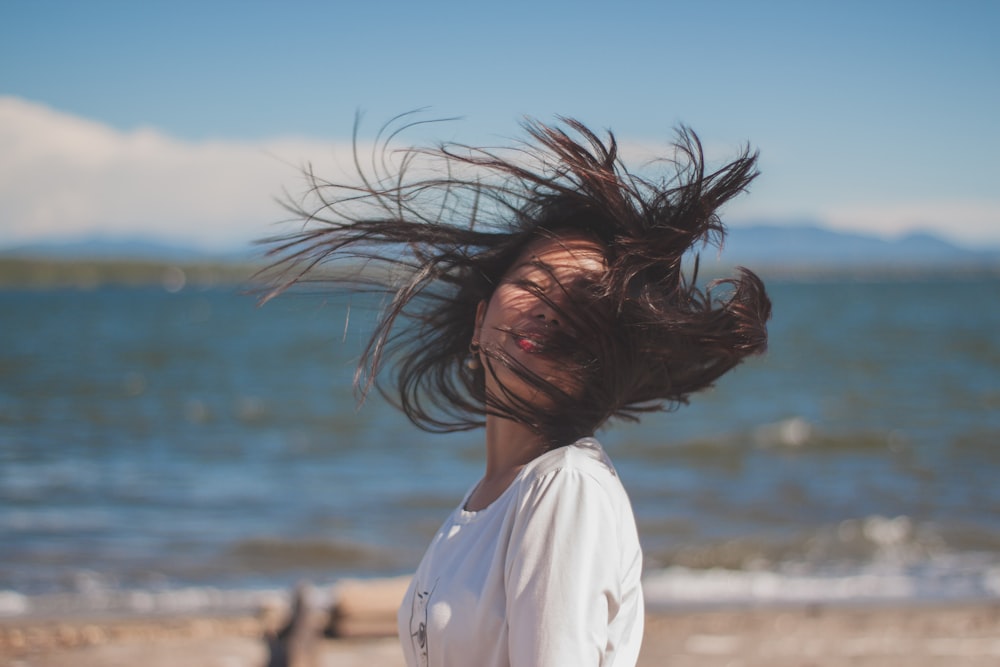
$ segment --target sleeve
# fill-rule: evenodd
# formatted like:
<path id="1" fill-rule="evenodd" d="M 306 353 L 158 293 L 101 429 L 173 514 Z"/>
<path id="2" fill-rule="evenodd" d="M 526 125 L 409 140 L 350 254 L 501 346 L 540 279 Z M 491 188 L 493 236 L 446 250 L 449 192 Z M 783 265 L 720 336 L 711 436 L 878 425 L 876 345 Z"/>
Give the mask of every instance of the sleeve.
<path id="1" fill-rule="evenodd" d="M 620 561 L 616 507 L 607 491 L 597 479 L 579 470 L 563 469 L 550 472 L 528 487 L 522 498 L 512 529 L 506 566 L 507 618 L 511 667 L 596 666 L 602 664 L 608 645 L 608 627 L 621 602 Z"/>

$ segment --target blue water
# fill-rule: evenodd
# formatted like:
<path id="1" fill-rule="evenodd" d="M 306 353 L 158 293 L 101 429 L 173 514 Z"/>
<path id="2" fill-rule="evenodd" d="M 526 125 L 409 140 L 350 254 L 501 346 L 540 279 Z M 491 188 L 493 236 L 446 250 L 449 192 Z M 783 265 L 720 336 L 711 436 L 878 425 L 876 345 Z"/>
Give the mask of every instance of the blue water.
<path id="1" fill-rule="evenodd" d="M 127 607 L 137 591 L 169 597 L 184 591 L 247 591 L 286 588 L 303 578 L 318 581 L 411 572 L 437 525 L 481 472 L 482 433 L 439 436 L 420 433 L 376 396 L 359 409 L 350 384 L 363 333 L 378 303 L 361 298 L 288 296 L 258 309 L 253 299 L 228 288 L 187 287 L 175 293 L 159 287 L 0 291 L 0 613 L 28 613 L 50 598 L 83 606 L 113 599 Z M 631 425 L 613 426 L 601 435 L 632 497 L 647 557 L 647 589 L 660 604 L 753 598 L 922 597 L 1000 596 L 1000 316 L 1000 279 L 933 279 L 902 281 L 771 282 L 774 311 L 770 353 L 739 368 L 685 408 Z"/>

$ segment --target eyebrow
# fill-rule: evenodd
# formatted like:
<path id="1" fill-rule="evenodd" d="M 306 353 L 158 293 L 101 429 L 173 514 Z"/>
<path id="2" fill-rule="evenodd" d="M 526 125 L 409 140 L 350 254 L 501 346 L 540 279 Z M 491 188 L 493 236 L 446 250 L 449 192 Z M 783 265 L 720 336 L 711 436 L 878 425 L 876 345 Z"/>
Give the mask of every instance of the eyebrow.
<path id="1" fill-rule="evenodd" d="M 553 266 L 541 260 L 537 256 L 533 256 L 529 259 L 514 265 L 509 268 L 508 273 L 525 267 L 534 268 L 544 268 L 550 271 L 554 270 Z"/>

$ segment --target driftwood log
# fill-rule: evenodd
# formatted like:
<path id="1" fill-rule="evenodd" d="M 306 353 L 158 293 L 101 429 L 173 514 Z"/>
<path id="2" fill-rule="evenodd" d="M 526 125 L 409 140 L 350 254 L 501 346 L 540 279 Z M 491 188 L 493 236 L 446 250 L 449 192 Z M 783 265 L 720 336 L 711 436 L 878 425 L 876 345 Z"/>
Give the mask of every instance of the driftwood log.
<path id="1" fill-rule="evenodd" d="M 265 633 L 269 656 L 265 667 L 319 667 L 322 638 L 367 638 L 394 637 L 397 633 L 397 612 L 410 580 L 409 576 L 394 578 L 363 580 L 344 580 L 337 584 L 332 591 L 332 603 L 328 609 L 317 608 L 314 602 L 313 590 L 307 583 L 296 587 L 287 619 L 281 628 L 269 630 Z"/>
<path id="2" fill-rule="evenodd" d="M 404 577 L 364 580 L 343 580 L 334 589 L 334 600 L 325 632 L 328 637 L 353 638 L 389 637 L 397 635 L 397 612 L 410 582 L 410 577 Z"/>
<path id="3" fill-rule="evenodd" d="M 266 631 L 265 638 L 268 648 L 269 656 L 265 667 L 318 667 L 319 659 L 319 642 L 321 638 L 324 621 L 324 615 L 313 608 L 311 601 L 311 587 L 307 584 L 300 584 L 295 591 L 286 624 L 276 631 Z"/>

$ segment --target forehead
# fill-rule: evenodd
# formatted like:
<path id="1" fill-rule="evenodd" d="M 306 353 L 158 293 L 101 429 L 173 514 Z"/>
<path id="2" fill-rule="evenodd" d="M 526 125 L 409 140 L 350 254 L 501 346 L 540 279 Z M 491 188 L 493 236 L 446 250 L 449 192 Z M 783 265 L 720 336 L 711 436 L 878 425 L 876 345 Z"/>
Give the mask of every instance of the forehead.
<path id="1" fill-rule="evenodd" d="M 527 244 L 513 264 L 511 271 L 524 271 L 541 264 L 554 273 L 557 278 L 567 278 L 582 274 L 602 273 L 608 267 L 604 247 L 591 237 L 580 233 L 568 233 L 541 237 L 533 240 Z"/>

